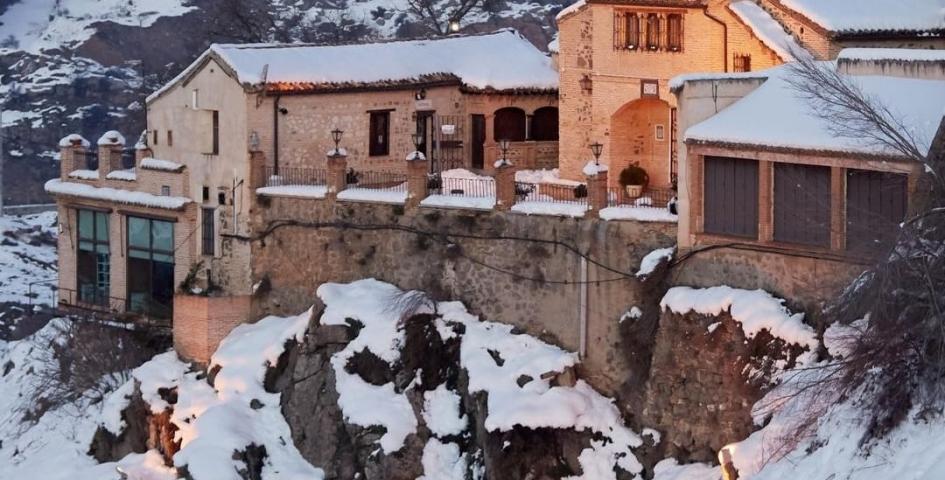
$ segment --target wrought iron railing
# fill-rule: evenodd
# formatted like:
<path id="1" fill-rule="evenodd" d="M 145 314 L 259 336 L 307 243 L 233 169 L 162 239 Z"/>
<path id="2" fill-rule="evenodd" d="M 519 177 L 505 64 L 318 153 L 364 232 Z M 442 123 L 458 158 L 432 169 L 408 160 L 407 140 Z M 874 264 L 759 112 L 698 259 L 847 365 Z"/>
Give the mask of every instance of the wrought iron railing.
<path id="1" fill-rule="evenodd" d="M 91 296 L 83 295 L 73 289 L 58 289 L 58 297 L 56 303 L 58 309 L 68 312 L 73 312 L 77 311 L 94 315 L 107 315 L 109 320 L 124 323 L 131 323 L 159 328 L 169 328 L 172 324 L 172 310 L 170 306 L 157 304 L 134 308 L 130 308 L 128 300 L 124 298 Z"/>
<path id="2" fill-rule="evenodd" d="M 263 179 L 264 185 L 259 185 L 264 187 L 281 186 L 304 186 L 327 185 L 327 171 L 323 169 L 304 167 L 281 167 L 277 170 L 273 167 L 264 167 L 264 175 Z"/>
<path id="3" fill-rule="evenodd" d="M 666 208 L 672 199 L 676 197 L 676 191 L 670 188 L 645 188 L 640 196 L 631 196 L 625 187 L 612 187 L 608 189 L 608 206 L 624 206 L 647 207 Z"/>
<path id="4" fill-rule="evenodd" d="M 350 168 L 346 175 L 347 189 L 368 189 L 392 191 L 407 191 L 407 178 L 405 174 L 393 172 L 367 171 L 356 171 Z"/>
<path id="5" fill-rule="evenodd" d="M 516 202 L 535 201 L 558 203 L 568 203 L 587 204 L 587 186 L 582 184 L 576 185 L 570 185 L 543 183 L 515 182 L 515 186 Z"/>
<path id="6" fill-rule="evenodd" d="M 439 174 L 431 174 L 428 178 L 428 189 L 430 194 L 455 196 L 474 197 L 495 197 L 496 193 L 495 180 L 491 178 L 475 177 L 444 177 Z"/>

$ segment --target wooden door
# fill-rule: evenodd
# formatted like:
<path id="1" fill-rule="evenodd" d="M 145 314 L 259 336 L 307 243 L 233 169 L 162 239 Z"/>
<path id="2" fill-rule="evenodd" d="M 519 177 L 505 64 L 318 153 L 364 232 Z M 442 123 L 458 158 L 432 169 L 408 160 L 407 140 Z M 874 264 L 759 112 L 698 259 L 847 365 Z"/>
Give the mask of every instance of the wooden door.
<path id="1" fill-rule="evenodd" d="M 484 143 L 486 139 L 486 123 L 485 116 L 480 114 L 473 114 L 471 119 L 472 123 L 471 152 L 471 166 L 475 169 L 484 169 Z"/>

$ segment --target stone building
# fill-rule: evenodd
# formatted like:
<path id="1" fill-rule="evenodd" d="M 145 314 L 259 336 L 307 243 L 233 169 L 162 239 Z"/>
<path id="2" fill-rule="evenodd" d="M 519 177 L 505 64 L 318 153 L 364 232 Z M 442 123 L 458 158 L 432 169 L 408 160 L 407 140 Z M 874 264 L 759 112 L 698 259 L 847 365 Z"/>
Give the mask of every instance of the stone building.
<path id="1" fill-rule="evenodd" d="M 868 8 L 861 8 L 859 0 L 604 0 L 582 0 L 563 10 L 558 17 L 557 62 L 560 74 L 561 137 L 560 144 L 560 166 L 563 178 L 580 179 L 582 167 L 592 155 L 588 145 L 599 142 L 604 146 L 599 160 L 613 171 L 609 181 L 615 186 L 620 170 L 633 163 L 646 169 L 651 187 L 666 188 L 675 185 L 677 174 L 678 105 L 668 86 L 670 78 L 689 73 L 760 71 L 793 59 L 797 55 L 812 55 L 821 59 L 832 59 L 844 46 L 942 47 L 944 21 L 938 1 L 922 0 L 915 2 L 873 1 Z"/>
<path id="2" fill-rule="evenodd" d="M 922 163 L 862 134 L 842 133 L 847 126 L 814 112 L 822 108 L 799 96 L 791 82 L 797 80 L 797 72 L 789 64 L 765 72 L 680 78 L 672 86 L 680 104 L 680 218 L 677 241 L 681 251 L 699 252 L 679 274 L 679 283 L 706 286 L 725 278 L 727 283 L 745 288 L 761 288 L 802 304 L 811 311 L 837 294 L 881 252 L 894 241 L 898 227 L 921 195 Z M 941 155 L 933 147 L 936 138 L 945 135 L 942 116 L 945 109 L 945 52 L 871 48 L 841 50 L 837 61 L 819 63 L 820 68 L 835 69 L 845 81 L 854 82 L 868 97 L 886 107 L 914 139 L 918 156 Z"/>

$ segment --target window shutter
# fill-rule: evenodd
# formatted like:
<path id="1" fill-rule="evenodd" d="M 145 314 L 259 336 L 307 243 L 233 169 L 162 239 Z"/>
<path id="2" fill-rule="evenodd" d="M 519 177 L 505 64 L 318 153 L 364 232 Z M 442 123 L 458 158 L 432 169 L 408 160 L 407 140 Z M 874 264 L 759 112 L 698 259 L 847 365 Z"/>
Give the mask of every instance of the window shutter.
<path id="1" fill-rule="evenodd" d="M 707 233 L 727 235 L 757 239 L 758 233 L 758 162 L 754 160 L 706 156 L 704 160 L 704 231 Z"/>

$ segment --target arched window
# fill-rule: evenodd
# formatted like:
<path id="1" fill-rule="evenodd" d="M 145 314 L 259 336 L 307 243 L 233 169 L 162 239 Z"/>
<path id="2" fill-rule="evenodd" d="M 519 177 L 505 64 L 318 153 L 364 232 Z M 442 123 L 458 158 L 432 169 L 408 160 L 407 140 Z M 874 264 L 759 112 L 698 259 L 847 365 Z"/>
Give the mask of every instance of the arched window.
<path id="1" fill-rule="evenodd" d="M 660 38 L 661 34 L 660 29 L 660 19 L 658 15 L 654 13 L 650 13 L 647 18 L 647 48 L 650 50 L 656 50 L 660 48 Z"/>
<path id="2" fill-rule="evenodd" d="M 559 138 L 558 115 L 558 109 L 555 107 L 543 107 L 536 110 L 532 118 L 531 134 L 532 140 L 541 141 L 557 141 Z"/>
<path id="3" fill-rule="evenodd" d="M 498 142 L 499 140 L 520 141 L 526 140 L 526 116 L 524 111 L 518 108 L 512 107 L 506 107 L 496 111 L 494 119 L 494 140 Z"/>

